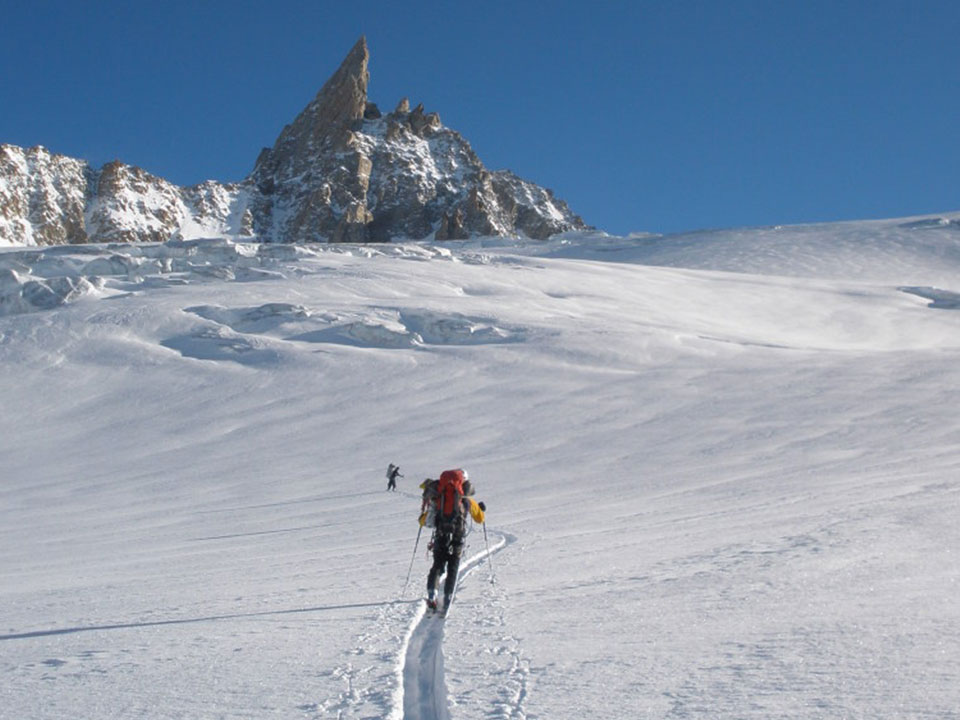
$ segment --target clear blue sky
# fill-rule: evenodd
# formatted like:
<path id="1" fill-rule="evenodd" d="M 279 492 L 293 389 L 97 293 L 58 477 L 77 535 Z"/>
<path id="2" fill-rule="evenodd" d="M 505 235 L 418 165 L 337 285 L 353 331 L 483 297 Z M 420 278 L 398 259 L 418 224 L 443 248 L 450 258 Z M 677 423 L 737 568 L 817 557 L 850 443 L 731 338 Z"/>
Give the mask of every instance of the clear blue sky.
<path id="1" fill-rule="evenodd" d="M 488 168 L 506 168 L 554 190 L 590 223 L 612 232 L 657 231 L 903 216 L 960 209 L 960 1 L 737 0 L 636 2 L 362 2 L 203 2 L 34 2 L 7 2 L 0 26 L 0 142 L 47 148 L 99 164 L 117 158 L 181 184 L 244 178 L 258 154 L 309 101 L 359 36 L 366 34 L 371 52 L 370 98 L 388 110 L 405 94 L 467 137 Z"/>

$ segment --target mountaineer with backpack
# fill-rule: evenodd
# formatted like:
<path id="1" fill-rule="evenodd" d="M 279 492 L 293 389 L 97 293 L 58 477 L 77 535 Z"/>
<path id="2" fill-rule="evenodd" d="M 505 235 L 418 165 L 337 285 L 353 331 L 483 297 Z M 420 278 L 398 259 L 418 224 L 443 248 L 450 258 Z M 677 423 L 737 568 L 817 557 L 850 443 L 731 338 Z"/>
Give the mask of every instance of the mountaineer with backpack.
<path id="1" fill-rule="evenodd" d="M 388 480 L 387 489 L 389 491 L 396 491 L 396 477 L 404 477 L 400 472 L 399 466 L 390 463 L 387 470 L 386 476 Z"/>
<path id="2" fill-rule="evenodd" d="M 427 479 L 420 487 L 424 490 L 419 525 L 434 528 L 433 536 L 429 546 L 433 552 L 433 564 L 427 577 L 427 606 L 437 612 L 436 586 L 439 575 L 445 570 L 444 595 L 442 614 L 446 616 L 456 585 L 460 560 L 467 528 L 468 514 L 476 523 L 484 523 L 486 505 L 473 499 L 474 490 L 464 469 L 444 470 L 438 480 Z"/>

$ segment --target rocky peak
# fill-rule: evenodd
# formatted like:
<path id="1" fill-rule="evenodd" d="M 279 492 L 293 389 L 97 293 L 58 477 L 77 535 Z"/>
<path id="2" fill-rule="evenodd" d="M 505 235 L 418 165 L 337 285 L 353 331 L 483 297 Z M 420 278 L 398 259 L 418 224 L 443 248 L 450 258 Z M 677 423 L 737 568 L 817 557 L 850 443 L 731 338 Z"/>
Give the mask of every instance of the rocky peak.
<path id="1" fill-rule="evenodd" d="M 319 157 L 332 152 L 343 151 L 349 148 L 354 127 L 363 120 L 368 111 L 367 90 L 369 79 L 368 69 L 369 55 L 365 37 L 360 37 L 336 71 L 322 87 L 312 102 L 283 130 L 272 148 L 262 152 L 253 173 L 255 180 L 267 179 L 274 183 L 292 179 L 307 171 Z"/>
<path id="2" fill-rule="evenodd" d="M 439 115 L 403 98 L 393 112 L 385 115 L 367 98 L 369 51 L 362 36 L 310 103 L 280 134 L 272 148 L 263 149 L 250 175 L 240 184 L 209 182 L 182 188 L 134 167 L 115 161 L 95 171 L 82 161 L 54 155 L 42 148 L 26 149 L 0 145 L 0 244 L 39 244 L 123 241 L 161 241 L 171 238 L 226 237 L 275 242 L 364 242 L 400 239 L 458 239 L 478 235 L 523 235 L 538 239 L 587 225 L 551 192 L 505 171 L 489 172 L 464 137 L 443 125 Z"/>
<path id="3" fill-rule="evenodd" d="M 49 245 L 87 242 L 87 235 L 84 225 L 84 212 L 88 196 L 87 186 L 93 173 L 86 162 L 55 154 L 41 146 L 26 149 L 6 144 L 0 146 L 0 244 Z"/>
<path id="4" fill-rule="evenodd" d="M 542 239 L 556 232 L 585 227 L 582 221 L 547 191 L 517 178 L 487 171 L 464 137 L 442 125 L 439 114 L 403 98 L 393 112 L 384 116 L 366 97 L 369 55 L 362 37 L 315 98 L 281 134 L 273 148 L 263 152 L 249 180 L 263 194 L 254 214 L 256 235 L 283 241 L 387 241 L 394 238 L 460 239 L 476 234 L 506 235 L 519 233 Z"/>

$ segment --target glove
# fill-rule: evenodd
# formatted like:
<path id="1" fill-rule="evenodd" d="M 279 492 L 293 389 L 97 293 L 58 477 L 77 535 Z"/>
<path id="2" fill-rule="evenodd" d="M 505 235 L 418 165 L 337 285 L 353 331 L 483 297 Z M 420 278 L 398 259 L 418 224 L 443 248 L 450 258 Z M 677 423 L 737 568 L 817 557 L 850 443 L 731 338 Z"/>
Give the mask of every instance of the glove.
<path id="1" fill-rule="evenodd" d="M 485 512 L 486 511 L 486 507 L 485 503 L 481 501 L 481 502 L 477 503 L 482 512 L 483 511 Z"/>
<path id="2" fill-rule="evenodd" d="M 422 527 L 425 525 L 426 517 L 427 515 L 424 511 L 419 517 L 419 526 Z"/>

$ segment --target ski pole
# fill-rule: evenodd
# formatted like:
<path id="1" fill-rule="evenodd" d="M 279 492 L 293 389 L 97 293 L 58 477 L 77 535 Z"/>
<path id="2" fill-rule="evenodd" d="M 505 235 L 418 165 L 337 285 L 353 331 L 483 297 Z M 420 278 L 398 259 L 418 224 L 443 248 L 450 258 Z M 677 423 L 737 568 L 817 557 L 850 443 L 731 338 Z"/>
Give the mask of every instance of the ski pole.
<path id="1" fill-rule="evenodd" d="M 420 537 L 421 535 L 423 526 L 421 525 L 419 528 L 410 564 L 404 585 L 401 594 L 401 598 L 403 598 L 409 582 L 412 571 L 412 569 L 415 559 Z"/>
<path id="2" fill-rule="evenodd" d="M 492 561 L 492 556 L 489 545 L 485 521 L 482 524 L 484 535 L 485 544 L 487 552 L 487 559 L 490 567 L 491 575 L 491 584 L 493 584 L 495 580 L 495 576 Z"/>

